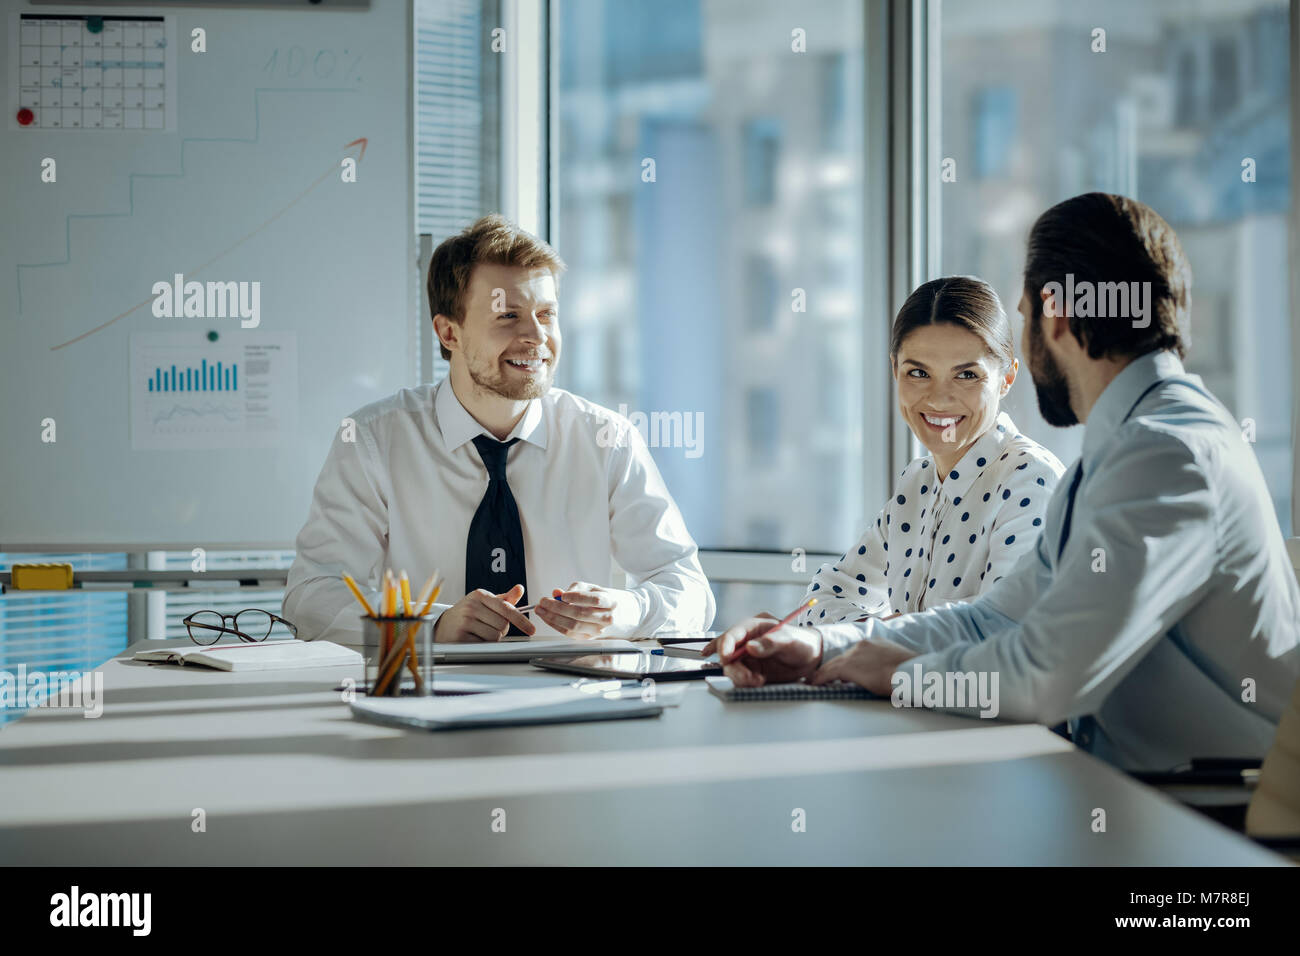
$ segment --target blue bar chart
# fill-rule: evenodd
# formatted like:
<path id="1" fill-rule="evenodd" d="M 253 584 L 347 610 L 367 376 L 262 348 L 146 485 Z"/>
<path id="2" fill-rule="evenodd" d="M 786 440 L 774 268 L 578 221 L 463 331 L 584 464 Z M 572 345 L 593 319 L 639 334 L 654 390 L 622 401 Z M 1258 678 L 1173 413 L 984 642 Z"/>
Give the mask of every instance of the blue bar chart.
<path id="1" fill-rule="evenodd" d="M 152 374 L 147 381 L 147 392 L 233 392 L 238 390 L 238 362 L 225 362 L 217 361 L 210 365 L 206 359 L 201 359 L 199 365 L 179 369 L 174 364 L 167 367 L 155 366 Z"/>
<path id="2" fill-rule="evenodd" d="M 209 365 L 207 359 L 199 359 L 199 364 L 179 369 L 173 365 L 163 368 L 159 365 L 153 366 L 153 374 L 148 379 L 148 392 L 239 392 L 239 362 L 215 362 Z"/>

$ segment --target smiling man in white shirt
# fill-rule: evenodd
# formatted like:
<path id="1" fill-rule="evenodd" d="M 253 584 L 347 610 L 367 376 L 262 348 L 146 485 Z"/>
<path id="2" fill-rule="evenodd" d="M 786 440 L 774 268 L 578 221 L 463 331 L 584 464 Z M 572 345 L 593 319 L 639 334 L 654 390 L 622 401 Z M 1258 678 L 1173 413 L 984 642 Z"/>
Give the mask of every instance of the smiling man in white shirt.
<path id="1" fill-rule="evenodd" d="M 301 636 L 360 644 L 360 609 L 340 577 L 345 571 L 357 579 L 374 603 L 384 568 L 403 569 L 421 580 L 437 568 L 446 579 L 434 631 L 438 642 L 495 641 L 509 633 L 601 637 L 708 629 L 714 614 L 715 602 L 683 520 L 641 436 L 625 417 L 551 385 L 562 352 L 557 281 L 565 266 L 550 246 L 494 214 L 440 244 L 430 261 L 428 292 L 436 331 L 451 372 L 441 384 L 407 388 L 351 414 L 356 440 L 337 435 L 317 483 L 284 598 L 284 615 L 297 623 Z M 613 561 L 628 574 L 627 588 L 610 588 Z M 518 608 L 533 604 L 540 627 Z"/>
<path id="2" fill-rule="evenodd" d="M 1148 206 L 1123 197 L 1092 192 L 1066 201 L 1043 213 L 1030 232 L 1022 305 L 1029 362 L 1043 416 L 1050 425 L 1086 424 L 1081 457 L 1057 485 L 1035 548 L 1025 553 L 1001 581 L 977 599 L 883 621 L 773 630 L 772 620 L 750 619 L 724 633 L 716 642 L 729 677 L 744 686 L 809 677 L 816 683 L 847 679 L 908 706 L 934 706 L 975 716 L 981 708 L 946 697 L 947 688 L 996 687 L 1000 716 L 1052 725 L 1067 719 L 1077 745 L 1129 770 L 1165 770 L 1199 757 L 1261 757 L 1267 751 L 1300 673 L 1300 594 L 1258 462 L 1233 417 L 1181 363 L 1191 284 L 1189 266 L 1173 229 Z"/>

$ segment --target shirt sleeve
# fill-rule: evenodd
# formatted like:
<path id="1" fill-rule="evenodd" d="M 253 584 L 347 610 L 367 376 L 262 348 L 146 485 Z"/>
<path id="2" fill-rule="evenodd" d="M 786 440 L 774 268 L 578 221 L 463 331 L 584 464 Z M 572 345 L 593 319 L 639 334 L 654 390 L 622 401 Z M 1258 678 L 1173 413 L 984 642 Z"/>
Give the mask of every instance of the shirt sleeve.
<path id="1" fill-rule="evenodd" d="M 874 619 L 865 622 L 816 627 L 822 638 L 822 664 L 849 650 L 859 641 L 875 639 L 885 640 L 923 654 L 978 644 L 1015 627 L 1036 601 L 1050 579 L 1050 565 L 1040 536 L 1031 548 L 1020 555 L 1016 563 L 998 583 L 986 593 L 969 602 L 953 602 L 886 621 Z"/>
<path id="2" fill-rule="evenodd" d="M 628 588 L 642 606 L 640 623 L 625 633 L 611 628 L 609 637 L 672 631 L 707 631 L 715 615 L 715 600 L 699 561 L 698 549 L 638 430 L 628 427 L 622 430 L 627 439 L 617 443 L 609 461 L 609 496 L 611 547 L 614 558 L 629 577 Z"/>
<path id="3" fill-rule="evenodd" d="M 1070 538 L 1050 585 L 1017 624 L 979 643 L 956 643 L 903 664 L 910 671 L 949 673 L 989 673 L 997 676 L 1001 715 L 1049 724 L 1095 712 L 1113 688 L 1128 675 L 1152 646 L 1201 600 L 1209 584 L 1218 552 L 1213 497 L 1207 477 L 1188 446 L 1167 435 L 1146 436 L 1137 451 L 1129 441 L 1122 462 L 1081 483 Z"/>
<path id="4" fill-rule="evenodd" d="M 388 538 L 388 509 L 375 463 L 378 459 L 369 428 L 358 424 L 355 442 L 345 441 L 337 434 L 315 485 L 309 515 L 296 540 L 296 556 L 289 574 L 283 604 L 284 616 L 296 624 L 300 639 L 321 639 L 354 645 L 362 644 L 362 609 L 340 576 L 346 572 L 354 577 L 373 608 L 377 608 L 379 590 L 368 585 L 381 579 Z"/>
<path id="5" fill-rule="evenodd" d="M 823 564 L 813 577 L 803 599 L 817 598 L 817 604 L 804 610 L 794 622 L 798 625 L 833 624 L 888 612 L 890 608 L 884 567 L 889 553 L 883 530 L 887 504 L 866 533 L 838 562 Z"/>
<path id="6" fill-rule="evenodd" d="M 987 593 L 1001 580 L 1025 553 L 1034 550 L 1043 528 L 1048 503 L 1059 481 L 1059 473 L 1053 466 L 1033 458 L 1011 472 L 1006 487 L 999 493 L 1001 505 L 993 516 L 989 533 L 988 560 L 985 568 L 981 569 L 980 594 Z"/>

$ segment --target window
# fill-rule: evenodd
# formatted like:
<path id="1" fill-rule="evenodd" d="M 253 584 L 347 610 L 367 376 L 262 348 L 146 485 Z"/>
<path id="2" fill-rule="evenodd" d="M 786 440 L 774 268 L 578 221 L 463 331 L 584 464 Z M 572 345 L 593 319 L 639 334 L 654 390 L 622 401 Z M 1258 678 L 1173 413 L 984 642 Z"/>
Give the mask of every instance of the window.
<path id="1" fill-rule="evenodd" d="M 778 292 L 778 283 L 769 259 L 762 255 L 751 255 L 746 259 L 745 292 L 749 298 L 748 311 L 748 324 L 756 331 L 771 332 L 775 324 L 775 310 Z"/>
<path id="2" fill-rule="evenodd" d="M 180 591 L 155 591 L 150 593 L 151 609 L 159 608 L 162 633 L 155 636 L 164 639 L 189 638 L 188 630 L 182 622 L 185 616 L 195 611 L 208 609 L 233 614 L 245 608 L 261 608 L 280 615 L 284 591 L 280 589 L 269 590 L 240 588 L 228 590 L 191 589 Z M 209 551 L 203 556 L 207 572 L 231 571 L 231 578 L 240 577 L 240 569 L 287 569 L 293 564 L 293 551 Z M 193 570 L 194 557 L 190 551 L 169 552 L 151 553 L 151 565 L 162 570 Z"/>
<path id="3" fill-rule="evenodd" d="M 745 199 L 752 206 L 768 206 L 774 202 L 777 188 L 776 179 L 781 148 L 781 123 L 772 117 L 749 121 L 744 128 L 744 149 Z"/>
<path id="4" fill-rule="evenodd" d="M 415 43 L 416 233 L 431 236 L 433 247 L 488 212 L 496 210 L 499 193 L 498 132 L 499 58 L 490 52 L 491 30 L 499 20 L 499 4 L 490 0 L 417 0 L 415 7 Z M 432 345 L 432 379 L 442 379 L 448 367 L 439 355 L 436 337 L 426 335 L 416 339 Z M 420 276 L 417 302 L 426 300 L 425 276 Z"/>
<path id="5" fill-rule="evenodd" d="M 889 317 L 863 313 L 863 8 L 851 0 L 817 0 L 792 7 L 723 0 L 675 0 L 657 5 L 615 0 L 560 0 L 555 21 L 559 96 L 555 165 L 559 203 L 551 238 L 570 266 L 561 288 L 565 351 L 557 384 L 614 410 L 692 414 L 704 423 L 702 456 L 669 446 L 650 449 L 701 548 L 842 553 L 881 505 L 864 493 L 864 442 L 874 463 L 888 458 L 887 437 L 877 422 L 864 432 L 864 327 Z"/>
<path id="6" fill-rule="evenodd" d="M 749 388 L 746 397 L 746 418 L 750 463 L 757 468 L 771 467 L 778 464 L 777 458 L 781 451 L 782 438 L 780 396 L 776 388 L 762 386 Z"/>
<path id="7" fill-rule="evenodd" d="M 1226 7 L 1191 8 L 1178 0 L 1103 0 L 1085 5 L 1058 0 L 1004 0 L 992 19 L 985 4 L 944 4 L 940 34 L 930 46 L 939 55 L 940 91 L 929 107 L 940 112 L 941 156 L 957 159 L 958 178 L 936 190 L 942 213 L 941 259 L 930 264 L 933 275 L 971 273 L 991 281 L 1011 315 L 1021 295 L 1025 235 L 1037 215 L 1055 202 L 1092 189 L 1129 195 L 1154 207 L 1177 231 L 1194 270 L 1188 369 L 1200 377 L 1242 423 L 1262 466 L 1284 532 L 1290 534 L 1291 460 L 1291 393 L 1287 242 L 1290 116 L 1287 4 L 1281 0 L 1251 0 Z M 1004 405 L 1020 427 L 1068 462 L 1078 455 L 1082 429 L 1055 430 L 1041 422 L 1021 349 L 1022 375 Z M 1105 52 L 1092 52 L 1098 27 L 1105 27 Z"/>
<path id="8" fill-rule="evenodd" d="M 27 674 L 94 670 L 127 646 L 127 595 L 123 593 L 98 593 L 78 589 L 64 593 L 7 591 L 0 599 L 0 669 L 16 678 L 21 665 Z M 9 571 L 14 563 L 70 563 L 75 572 L 121 570 L 127 568 L 125 553 L 76 554 L 0 554 L 0 570 Z M 0 724 L 21 716 L 25 710 L 0 707 Z"/>

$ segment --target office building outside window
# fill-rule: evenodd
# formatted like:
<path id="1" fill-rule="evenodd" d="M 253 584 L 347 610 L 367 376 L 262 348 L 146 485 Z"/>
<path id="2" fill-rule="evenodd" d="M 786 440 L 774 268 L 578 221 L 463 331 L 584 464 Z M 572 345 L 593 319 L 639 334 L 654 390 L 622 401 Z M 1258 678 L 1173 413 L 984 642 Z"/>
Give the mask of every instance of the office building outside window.
<path id="1" fill-rule="evenodd" d="M 1020 298 L 1025 238 L 1037 214 L 1069 196 L 1095 190 L 1125 194 L 1151 205 L 1177 230 L 1194 271 L 1187 369 L 1199 375 L 1239 421 L 1261 464 L 1284 532 L 1290 535 L 1292 390 L 1287 245 L 1290 115 L 1287 3 L 1275 0 L 1204 6 L 1169 0 L 1110 0 L 1085 4 L 1056 0 L 1009 0 L 996 4 L 943 4 L 938 42 L 939 84 L 929 108 L 941 111 L 941 156 L 956 161 L 956 181 L 940 183 L 941 259 L 934 274 L 973 273 L 993 282 L 1010 314 Z M 1021 349 L 1022 375 L 1005 405 L 1021 428 L 1068 461 L 1077 456 L 1082 429 L 1056 430 L 1041 422 Z"/>

